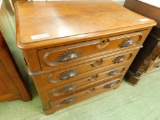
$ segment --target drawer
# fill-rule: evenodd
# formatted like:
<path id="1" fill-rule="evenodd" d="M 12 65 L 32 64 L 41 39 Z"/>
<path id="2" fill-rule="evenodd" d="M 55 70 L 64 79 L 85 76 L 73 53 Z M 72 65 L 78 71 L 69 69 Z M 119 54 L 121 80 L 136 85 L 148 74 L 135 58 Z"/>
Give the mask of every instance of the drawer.
<path id="1" fill-rule="evenodd" d="M 119 64 L 114 64 L 109 66 L 105 66 L 95 69 L 92 70 L 84 73 L 85 74 L 81 74 L 81 76 L 77 77 L 81 79 L 76 79 L 64 80 L 55 82 L 54 80 L 53 82 L 51 78 L 50 80 L 50 76 L 46 76 L 49 74 L 45 74 L 44 73 L 43 78 L 46 82 L 46 84 L 47 88 L 51 88 L 59 86 L 68 84 L 77 80 L 88 78 L 92 77 L 92 76 L 100 73 L 106 71 L 111 71 L 117 68 L 124 67 L 122 66 L 127 66 L 129 64 L 127 60 L 127 62 L 123 62 Z"/>
<path id="2" fill-rule="evenodd" d="M 152 71 L 160 69 L 160 61 L 154 61 L 156 62 L 152 63 L 152 65 L 148 68 L 146 72 L 152 72 Z"/>
<path id="3" fill-rule="evenodd" d="M 112 69 L 118 68 L 122 66 L 126 66 L 128 63 L 129 65 L 128 60 L 127 62 L 123 62 L 119 64 L 115 64 L 108 66 L 104 66 L 90 71 L 86 72 L 77 78 L 83 79 L 86 78 L 89 78 L 94 75 L 102 72 L 107 71 L 114 70 Z M 75 81 L 76 80 L 80 80 L 78 79 L 64 80 L 55 82 L 50 79 L 50 76 L 46 76 L 49 74 L 45 74 L 43 75 L 45 82 L 46 80 L 46 84 L 47 88 L 55 87 L 60 86 L 64 84 L 66 85 L 67 84 Z"/>
<path id="4" fill-rule="evenodd" d="M 85 60 L 90 58 L 94 56 L 101 55 L 108 53 L 113 53 L 111 52 L 119 51 L 132 48 L 137 45 L 141 41 L 142 37 L 143 31 L 139 32 L 131 33 L 127 34 L 119 35 L 112 37 L 106 37 L 98 38 L 95 40 L 79 43 L 77 43 L 69 45 L 57 47 L 45 49 L 42 49 L 38 50 L 38 55 L 40 62 L 42 70 L 45 70 L 53 68 L 53 66 L 57 66 L 53 69 L 64 67 L 62 68 L 69 66 L 74 65 L 85 62 Z"/>
<path id="5" fill-rule="evenodd" d="M 114 81 L 108 81 L 94 86 L 82 91 L 76 93 L 70 96 L 66 97 L 56 100 L 52 101 L 54 100 L 51 101 L 51 106 L 54 108 L 62 108 L 68 106 L 77 102 L 79 102 L 86 99 L 94 96 L 101 93 L 105 92 L 114 88 L 115 88 L 119 87 L 121 80 L 121 78 L 117 78 L 117 79 L 112 80 Z"/>
<path id="6" fill-rule="evenodd" d="M 110 79 L 110 78 L 112 79 L 118 76 L 122 76 L 123 71 L 125 70 L 125 66 L 121 66 L 121 67 L 106 71 L 104 71 L 100 73 L 94 74 L 96 75 L 91 76 L 78 80 L 75 81 L 71 83 L 59 86 L 49 89 L 49 92 L 52 97 L 61 97 L 59 96 L 70 94 L 74 92 L 74 91 L 78 91 L 83 89 L 92 85 L 97 84 L 101 82 L 103 82 L 103 80 Z"/>
<path id="7" fill-rule="evenodd" d="M 43 75 L 44 79 L 45 79 L 50 82 L 54 84 L 60 84 L 65 81 L 69 82 L 80 79 L 87 75 L 87 74 L 93 70 L 96 70 L 101 68 L 104 67 L 106 68 L 114 65 L 116 66 L 117 65 L 125 63 L 130 60 L 135 53 L 133 53 L 138 51 L 136 50 L 134 51 L 128 52 L 119 54 L 114 56 L 103 56 L 92 61 L 87 63 L 72 67 L 55 71 L 47 73 L 44 73 Z"/>

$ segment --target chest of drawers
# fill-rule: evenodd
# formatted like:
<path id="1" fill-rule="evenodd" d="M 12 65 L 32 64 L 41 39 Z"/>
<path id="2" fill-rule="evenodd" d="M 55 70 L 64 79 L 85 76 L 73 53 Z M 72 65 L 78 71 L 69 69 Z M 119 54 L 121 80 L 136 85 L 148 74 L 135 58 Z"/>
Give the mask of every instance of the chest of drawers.
<path id="1" fill-rule="evenodd" d="M 160 12 L 160 7 L 156 6 L 150 5 L 151 1 L 141 2 L 142 1 L 132 0 L 126 0 L 125 5 L 123 5 L 127 8 L 145 16 L 149 17 L 153 19 L 157 22 L 157 24 L 151 31 L 144 43 L 144 46 L 139 52 L 129 69 L 126 75 L 126 77 L 127 81 L 133 85 L 137 84 L 141 77 L 142 76 L 155 71 L 160 70 L 160 20 L 159 16 Z M 154 1 L 153 2 L 154 4 Z M 144 9 L 141 9 L 142 8 Z"/>
<path id="2" fill-rule="evenodd" d="M 156 24 L 153 20 L 144 17 L 132 12 L 113 2 L 20 2 L 15 5 L 16 13 L 17 41 L 17 45 L 23 52 L 28 68 L 29 73 L 32 77 L 42 101 L 45 114 L 50 114 L 60 109 L 71 105 L 89 98 L 112 89 L 118 88 L 125 73 L 141 47 L 152 26 Z"/>

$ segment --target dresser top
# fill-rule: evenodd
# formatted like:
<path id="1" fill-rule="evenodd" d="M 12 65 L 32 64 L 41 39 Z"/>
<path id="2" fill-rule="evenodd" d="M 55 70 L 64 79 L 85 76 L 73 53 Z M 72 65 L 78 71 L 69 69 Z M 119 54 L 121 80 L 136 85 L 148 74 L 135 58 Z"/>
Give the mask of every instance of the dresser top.
<path id="1" fill-rule="evenodd" d="M 17 44 L 20 48 L 25 49 L 43 47 L 51 45 L 57 45 L 69 43 L 74 43 L 76 39 L 76 41 L 83 41 L 87 37 L 95 37 L 101 35 L 110 35 L 115 33 L 127 31 L 133 29 L 138 29 L 147 27 L 152 26 L 156 24 L 154 21 L 143 16 L 137 14 L 113 2 L 65 2 L 60 1 L 58 2 L 17 2 L 15 5 L 16 24 Z"/>

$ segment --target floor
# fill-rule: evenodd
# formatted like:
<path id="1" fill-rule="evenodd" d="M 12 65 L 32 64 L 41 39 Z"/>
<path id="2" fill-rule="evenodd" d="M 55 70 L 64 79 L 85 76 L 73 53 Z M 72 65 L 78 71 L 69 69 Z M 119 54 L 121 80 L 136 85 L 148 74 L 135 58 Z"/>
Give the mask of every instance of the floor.
<path id="1" fill-rule="evenodd" d="M 58 111 L 53 114 L 47 116 L 43 114 L 42 108 L 39 96 L 38 96 L 34 86 L 32 82 L 31 83 L 31 87 L 33 98 L 33 100 L 29 102 L 23 102 L 19 100 L 16 101 L 0 103 L 0 120 L 160 120 L 160 71 L 156 71 L 158 72 L 153 73 L 141 78 L 142 79 L 137 86 L 132 86 L 130 85 L 124 81 L 122 83 L 120 87 L 120 88 L 107 92 L 87 100 Z"/>

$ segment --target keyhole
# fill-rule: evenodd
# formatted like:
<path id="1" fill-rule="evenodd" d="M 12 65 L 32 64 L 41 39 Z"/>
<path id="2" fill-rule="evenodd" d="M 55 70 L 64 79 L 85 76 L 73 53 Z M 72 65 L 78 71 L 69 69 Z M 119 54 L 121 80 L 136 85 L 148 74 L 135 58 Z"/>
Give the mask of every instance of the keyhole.
<path id="1" fill-rule="evenodd" d="M 104 41 L 103 39 L 101 42 L 102 45 L 106 43 L 105 39 Z"/>

